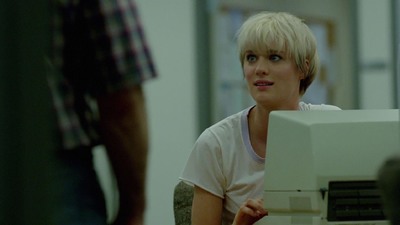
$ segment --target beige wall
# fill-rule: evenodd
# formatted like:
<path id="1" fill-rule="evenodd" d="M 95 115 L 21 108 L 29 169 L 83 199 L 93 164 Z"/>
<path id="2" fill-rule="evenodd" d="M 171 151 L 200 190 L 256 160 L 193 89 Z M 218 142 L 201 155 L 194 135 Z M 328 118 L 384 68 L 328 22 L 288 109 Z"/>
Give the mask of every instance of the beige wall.
<path id="1" fill-rule="evenodd" d="M 358 41 L 360 46 L 359 57 L 360 61 L 359 76 L 359 83 L 360 89 L 359 93 L 360 99 L 360 108 L 367 109 L 393 108 L 395 105 L 395 99 L 394 70 L 395 63 L 393 59 L 393 51 L 396 51 L 397 46 L 393 46 L 392 37 L 392 23 L 390 15 L 391 13 L 391 4 L 389 0 L 373 1 L 375 0 L 358 0 L 359 5 L 358 10 L 359 37 Z"/>
<path id="2" fill-rule="evenodd" d="M 157 79 L 144 84 L 147 103 L 150 139 L 149 163 L 147 185 L 147 208 L 145 218 L 145 224 L 160 224 L 170 225 L 174 224 L 173 209 L 173 190 L 196 137 L 196 101 L 195 70 L 194 18 L 194 2 L 185 0 L 137 0 L 140 14 L 144 25 L 145 33 L 149 41 L 159 75 Z M 110 171 L 104 152 L 101 150 L 96 152 L 96 163 L 101 175 L 100 179 L 106 191 L 109 212 L 116 213 L 114 208 L 116 197 L 112 192 L 115 187 L 109 175 Z"/>
<path id="3" fill-rule="evenodd" d="M 150 149 L 148 185 L 148 207 L 146 215 L 146 224 L 174 224 L 173 213 L 173 188 L 177 183 L 180 173 L 196 137 L 196 99 L 195 72 L 194 13 L 194 1 L 180 0 L 138 0 L 147 35 L 151 45 L 160 77 L 146 85 L 146 93 L 147 97 L 150 127 Z"/>

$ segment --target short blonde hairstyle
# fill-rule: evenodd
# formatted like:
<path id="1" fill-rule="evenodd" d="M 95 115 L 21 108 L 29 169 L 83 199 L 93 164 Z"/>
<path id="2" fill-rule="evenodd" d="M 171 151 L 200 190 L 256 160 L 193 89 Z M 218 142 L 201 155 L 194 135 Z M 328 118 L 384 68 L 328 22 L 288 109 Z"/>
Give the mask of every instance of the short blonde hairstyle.
<path id="1" fill-rule="evenodd" d="M 284 12 L 262 12 L 249 17 L 243 24 L 237 34 L 237 41 L 241 64 L 243 65 L 246 51 L 253 50 L 264 52 L 268 52 L 271 50 L 283 51 L 287 53 L 289 57 L 294 60 L 299 70 L 303 72 L 305 76 L 300 85 L 300 94 L 303 95 L 314 79 L 319 69 L 319 58 L 316 45 L 316 40 L 313 34 L 307 25 L 299 18 L 291 14 Z M 274 45 L 274 49 L 270 48 Z"/>

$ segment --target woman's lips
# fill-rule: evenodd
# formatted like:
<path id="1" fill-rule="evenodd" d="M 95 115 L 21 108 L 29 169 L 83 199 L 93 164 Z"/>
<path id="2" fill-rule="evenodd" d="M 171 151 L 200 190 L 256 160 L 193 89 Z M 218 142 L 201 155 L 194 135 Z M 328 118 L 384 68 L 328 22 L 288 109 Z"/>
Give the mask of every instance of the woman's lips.
<path id="1" fill-rule="evenodd" d="M 256 86 L 261 86 L 259 87 L 266 86 L 272 86 L 274 83 L 270 81 L 257 81 L 253 84 Z"/>

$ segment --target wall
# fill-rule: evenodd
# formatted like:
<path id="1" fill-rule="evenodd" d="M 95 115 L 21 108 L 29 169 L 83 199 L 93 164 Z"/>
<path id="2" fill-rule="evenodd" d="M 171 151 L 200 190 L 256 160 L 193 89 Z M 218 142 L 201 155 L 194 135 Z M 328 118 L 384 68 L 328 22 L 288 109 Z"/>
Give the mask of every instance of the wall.
<path id="1" fill-rule="evenodd" d="M 197 115 L 196 111 L 195 60 L 196 53 L 194 39 L 194 1 L 180 0 L 138 0 L 138 3 L 148 39 L 152 48 L 159 73 L 159 78 L 146 84 L 145 88 L 148 102 L 148 107 L 151 143 L 148 180 L 148 207 L 146 215 L 146 224 L 174 224 L 173 213 L 173 190 L 196 137 L 196 121 Z"/>
<path id="2" fill-rule="evenodd" d="M 393 59 L 393 55 L 397 48 L 396 44 L 393 47 L 393 30 L 391 12 L 392 12 L 390 0 L 375 1 L 371 0 L 358 0 L 358 37 L 359 71 L 358 80 L 359 88 L 360 108 L 365 109 L 370 109 L 393 108 L 395 105 L 395 87 L 394 70 L 395 62 Z"/>
<path id="3" fill-rule="evenodd" d="M 144 85 L 146 98 L 149 124 L 150 143 L 149 162 L 147 182 L 147 208 L 145 218 L 145 224 L 174 224 L 173 203 L 173 191 L 197 135 L 196 119 L 198 118 L 196 107 L 196 74 L 195 61 L 196 53 L 195 48 L 194 5 L 193 1 L 179 0 L 164 1 L 160 0 L 137 0 L 139 11 L 144 28 L 159 75 L 157 79 L 148 82 Z M 105 192 L 108 209 L 112 219 L 116 212 L 115 207 L 117 198 L 113 193 L 116 187 L 114 182 L 110 175 L 110 167 L 104 149 L 100 147 L 95 153 L 95 163 Z"/>

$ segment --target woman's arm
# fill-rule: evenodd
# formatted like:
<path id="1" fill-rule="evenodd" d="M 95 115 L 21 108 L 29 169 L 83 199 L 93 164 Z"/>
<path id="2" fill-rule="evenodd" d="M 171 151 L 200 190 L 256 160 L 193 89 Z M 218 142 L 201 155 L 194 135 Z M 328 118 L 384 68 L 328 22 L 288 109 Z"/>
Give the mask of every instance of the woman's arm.
<path id="1" fill-rule="evenodd" d="M 221 225 L 222 221 L 223 199 L 197 186 L 194 186 L 194 196 L 192 206 L 192 225 Z"/>

